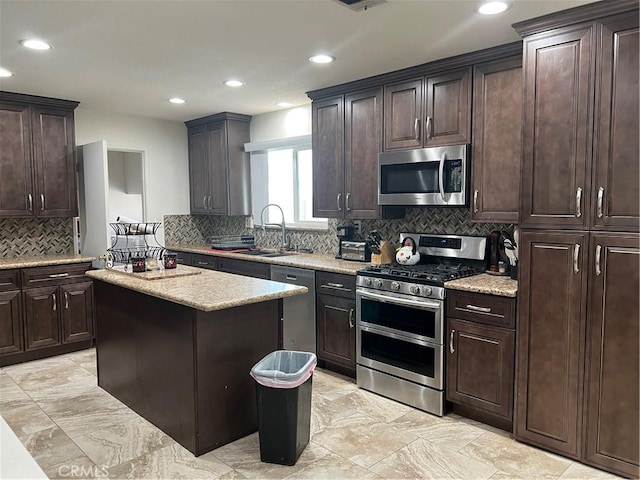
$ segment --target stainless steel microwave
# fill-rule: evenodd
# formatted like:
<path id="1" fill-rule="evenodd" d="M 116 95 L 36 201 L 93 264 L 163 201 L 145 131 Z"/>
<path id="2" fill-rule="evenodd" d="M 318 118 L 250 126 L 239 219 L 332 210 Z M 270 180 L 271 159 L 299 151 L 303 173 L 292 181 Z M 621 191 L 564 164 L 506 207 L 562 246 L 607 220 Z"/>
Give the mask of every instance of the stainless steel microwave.
<path id="1" fill-rule="evenodd" d="M 383 205 L 432 206 L 468 206 L 469 198 L 468 194 L 470 174 L 470 145 L 449 146 L 386 152 L 380 153 L 378 157 L 378 204 Z"/>

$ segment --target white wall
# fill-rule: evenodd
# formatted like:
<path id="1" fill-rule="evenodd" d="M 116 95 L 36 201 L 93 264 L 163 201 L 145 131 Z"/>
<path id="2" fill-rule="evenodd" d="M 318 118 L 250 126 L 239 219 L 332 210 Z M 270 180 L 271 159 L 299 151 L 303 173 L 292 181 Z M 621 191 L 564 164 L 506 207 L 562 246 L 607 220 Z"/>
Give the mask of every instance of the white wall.
<path id="1" fill-rule="evenodd" d="M 109 189 L 108 200 L 108 220 L 110 223 L 117 222 L 117 217 L 122 216 L 142 222 L 145 221 L 143 210 L 142 187 L 142 176 L 138 173 L 140 168 L 133 168 L 134 164 L 141 168 L 141 156 L 128 153 L 109 151 L 108 156 Z"/>
<path id="2" fill-rule="evenodd" d="M 311 134 L 311 104 L 254 116 L 253 115 L 250 126 L 250 142 L 257 142 Z"/>
<path id="3" fill-rule="evenodd" d="M 100 140 L 106 140 L 108 150 L 137 151 L 144 152 L 146 167 L 145 177 L 146 185 L 146 210 L 148 222 L 161 222 L 165 214 L 189 214 L 188 145 L 185 123 L 107 112 L 95 111 L 78 108 L 75 112 L 75 130 L 77 146 Z M 164 230 L 158 238 L 163 242 Z"/>

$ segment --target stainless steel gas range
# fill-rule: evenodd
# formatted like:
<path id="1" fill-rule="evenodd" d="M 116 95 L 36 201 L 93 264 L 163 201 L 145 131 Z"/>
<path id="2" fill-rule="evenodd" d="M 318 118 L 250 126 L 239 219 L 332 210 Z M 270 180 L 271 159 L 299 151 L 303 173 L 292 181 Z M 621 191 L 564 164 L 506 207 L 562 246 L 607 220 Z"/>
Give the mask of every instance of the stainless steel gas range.
<path id="1" fill-rule="evenodd" d="M 413 239 L 421 255 L 420 263 L 412 266 L 395 264 L 373 265 L 358 272 L 356 293 L 357 347 L 357 386 L 442 417 L 444 413 L 444 383 L 445 281 L 482 273 L 485 269 L 486 237 L 402 233 L 400 237 L 401 243 L 409 236 Z"/>

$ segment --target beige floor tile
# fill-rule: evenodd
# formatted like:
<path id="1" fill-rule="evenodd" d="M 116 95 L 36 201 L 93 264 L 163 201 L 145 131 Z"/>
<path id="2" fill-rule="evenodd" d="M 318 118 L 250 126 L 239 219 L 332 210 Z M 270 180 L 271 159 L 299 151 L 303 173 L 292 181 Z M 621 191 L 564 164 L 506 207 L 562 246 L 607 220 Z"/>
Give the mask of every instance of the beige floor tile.
<path id="1" fill-rule="evenodd" d="M 413 408 L 366 390 L 359 389 L 337 399 L 332 403 L 336 406 L 354 410 L 382 422 L 390 422 L 412 411 Z"/>
<path id="2" fill-rule="evenodd" d="M 487 479 L 496 472 L 496 468 L 482 462 L 472 459 L 452 450 L 434 444 L 423 439 L 419 439 L 372 466 L 370 470 L 384 478 L 399 479 L 437 479 L 442 478 L 465 479 Z"/>
<path id="3" fill-rule="evenodd" d="M 43 387 L 36 390 L 30 390 L 29 395 L 37 402 L 46 403 L 48 404 L 60 399 L 71 399 L 86 393 L 96 388 L 97 386 L 97 378 L 91 374 L 78 378 L 70 383 L 55 386 Z"/>
<path id="4" fill-rule="evenodd" d="M 29 405 L 33 403 L 33 399 L 26 394 L 8 375 L 2 372 L 0 375 L 0 414 L 10 409 Z"/>
<path id="5" fill-rule="evenodd" d="M 557 478 L 567 469 L 572 462 L 564 458 L 515 441 L 498 434 L 487 432 L 458 451 L 471 458 L 493 465 L 497 470 L 501 470 L 507 473 L 524 478 L 534 477 L 539 478 Z"/>
<path id="6" fill-rule="evenodd" d="M 196 457 L 178 444 L 174 442 L 170 445 L 141 456 L 124 463 L 108 468 L 109 478 L 146 479 L 161 479 L 190 478 L 194 479 L 215 478 L 231 473 L 234 469 L 211 456 L 204 458 L 205 456 Z M 243 478 L 237 476 L 228 478 Z"/>
<path id="7" fill-rule="evenodd" d="M 83 363 L 92 362 L 95 364 L 96 360 L 96 348 L 90 348 L 82 350 L 73 352 L 63 355 L 64 357 L 69 359 L 79 364 Z"/>
<path id="8" fill-rule="evenodd" d="M 412 411 L 398 418 L 392 422 L 392 425 L 409 432 L 419 437 L 426 439 L 432 443 L 440 445 L 453 450 L 458 450 L 487 432 L 487 431 L 473 424 L 462 421 L 458 418 L 448 416 L 440 417 L 424 412 L 416 410 Z"/>
<path id="9" fill-rule="evenodd" d="M 67 460 L 55 465 L 53 465 L 44 470 L 47 476 L 51 479 L 61 480 L 62 479 L 83 479 L 108 478 L 108 468 L 96 465 L 88 456 L 84 455 L 79 457 Z"/>
<path id="10" fill-rule="evenodd" d="M 237 471 L 236 470 L 232 470 L 232 471 L 219 477 L 220 480 L 240 480 L 248 478 L 244 476 Z"/>
<path id="11" fill-rule="evenodd" d="M 38 403 L 57 425 L 61 427 L 69 437 L 74 438 L 94 432 L 116 424 L 127 422 L 139 417 L 138 415 L 99 387 L 96 387 L 86 392 L 71 398 L 59 398 L 52 400 L 43 400 Z"/>
<path id="12" fill-rule="evenodd" d="M 313 436 L 313 441 L 327 449 L 363 467 L 367 468 L 417 439 L 414 435 L 391 425 L 377 421 L 363 414 L 358 413 L 336 421 Z"/>
<path id="13" fill-rule="evenodd" d="M 63 359 L 65 363 L 61 361 L 46 368 L 41 368 L 41 365 L 36 368 L 13 371 L 8 373 L 17 385 L 18 384 L 27 394 L 37 394 L 39 390 L 57 388 L 72 385 L 87 379 L 95 380 L 95 376 L 69 359 Z"/>
<path id="14" fill-rule="evenodd" d="M 329 451 L 313 442 L 309 442 L 294 466 L 290 466 L 261 462 L 260 458 L 259 439 L 256 433 L 226 445 L 204 455 L 199 458 L 208 458 L 213 457 L 228 465 L 248 479 L 281 479 L 298 473 L 306 467 L 329 454 Z"/>
<path id="15" fill-rule="evenodd" d="M 334 400 L 359 389 L 353 380 L 326 370 L 316 369 L 313 376 L 313 392 L 329 400 Z"/>
<path id="16" fill-rule="evenodd" d="M 110 426 L 92 433 L 74 438 L 74 441 L 87 455 L 97 465 L 109 467 L 125 462 L 167 446 L 174 442 L 169 436 L 143 418 L 139 417 L 130 421 Z"/>
<path id="17" fill-rule="evenodd" d="M 40 431 L 49 429 L 57 426 L 54 422 L 35 402 L 31 401 L 31 403 L 3 411 L 2 416 L 6 422 L 20 440 L 24 443 L 26 438 Z"/>
<path id="18" fill-rule="evenodd" d="M 317 433 L 341 418 L 345 418 L 356 413 L 354 410 L 335 405 L 335 403 L 319 395 L 314 394 L 312 397 L 311 422 L 310 429 L 311 439 Z"/>
<path id="19" fill-rule="evenodd" d="M 361 479 L 372 479 L 377 478 L 376 474 L 336 454 L 331 453 L 314 462 L 310 465 L 288 477 L 292 479 L 316 479 L 320 480 L 325 479 L 352 479 L 356 480 Z"/>
<path id="20" fill-rule="evenodd" d="M 579 463 L 573 462 L 569 467 L 559 478 L 563 480 L 568 479 L 593 480 L 606 480 L 623 478 L 613 474 L 584 465 Z"/>
<path id="21" fill-rule="evenodd" d="M 41 359 L 3 367 L 3 371 L 15 380 L 18 377 L 26 374 L 40 371 L 46 373 L 49 369 L 57 367 L 63 367 L 74 366 L 73 362 L 62 355 Z"/>
<path id="22" fill-rule="evenodd" d="M 77 445 L 58 427 L 53 427 L 39 431 L 20 439 L 31 455 L 45 472 L 65 459 L 73 459 L 81 457 L 84 455 Z"/>

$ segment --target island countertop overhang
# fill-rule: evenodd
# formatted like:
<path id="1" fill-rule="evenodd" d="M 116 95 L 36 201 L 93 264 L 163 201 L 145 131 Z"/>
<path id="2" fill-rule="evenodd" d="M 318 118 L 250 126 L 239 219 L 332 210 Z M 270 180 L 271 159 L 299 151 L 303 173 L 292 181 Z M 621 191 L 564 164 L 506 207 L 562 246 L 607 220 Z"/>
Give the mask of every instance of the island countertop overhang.
<path id="1" fill-rule="evenodd" d="M 95 280 L 102 281 L 165 300 L 206 312 L 219 310 L 288 297 L 301 294 L 308 293 L 308 289 L 304 287 L 250 277 L 180 265 L 180 269 L 191 271 L 196 274 L 177 277 L 149 280 L 107 269 L 87 271 L 86 275 Z"/>

